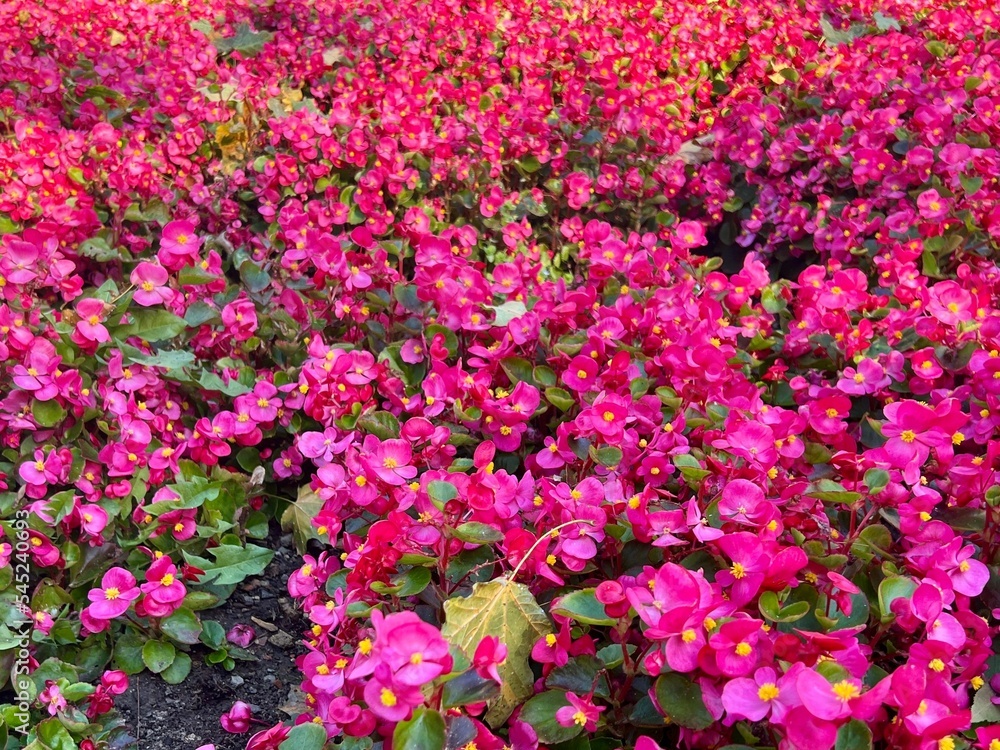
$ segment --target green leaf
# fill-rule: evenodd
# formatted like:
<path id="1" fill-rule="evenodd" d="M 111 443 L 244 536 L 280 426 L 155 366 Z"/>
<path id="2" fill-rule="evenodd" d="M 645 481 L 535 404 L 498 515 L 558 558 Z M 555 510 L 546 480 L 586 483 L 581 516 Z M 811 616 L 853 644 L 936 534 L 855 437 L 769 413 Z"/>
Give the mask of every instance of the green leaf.
<path id="1" fill-rule="evenodd" d="M 445 345 L 449 352 L 449 356 L 453 357 L 457 355 L 459 347 L 458 339 L 454 331 L 442 325 L 434 324 L 426 327 L 424 334 L 427 342 L 432 342 L 436 336 L 441 335 L 444 337 Z"/>
<path id="2" fill-rule="evenodd" d="M 393 731 L 392 744 L 393 750 L 445 750 L 445 722 L 440 713 L 432 709 L 419 708 L 414 711 L 411 719 L 398 723 Z M 302 750 L 297 744 L 293 750 Z"/>
<path id="3" fill-rule="evenodd" d="M 669 673 L 660 676 L 656 681 L 655 688 L 657 702 L 672 722 L 687 728 L 700 730 L 711 726 L 713 720 L 704 703 L 701 689 L 698 685 L 679 673 Z"/>
<path id="4" fill-rule="evenodd" d="M 212 608 L 219 604 L 219 597 L 208 592 L 194 591 L 189 591 L 182 601 L 182 605 L 193 611 L 200 611 Z"/>
<path id="5" fill-rule="evenodd" d="M 874 14 L 874 18 L 877 29 L 884 32 L 890 30 L 900 31 L 901 27 L 899 21 L 894 18 L 887 16 L 880 12 L 876 11 Z"/>
<path id="6" fill-rule="evenodd" d="M 508 658 L 499 668 L 502 684 L 500 696 L 492 702 L 486 714 L 486 721 L 495 727 L 501 725 L 519 704 L 533 693 L 534 676 L 528 663 L 529 654 L 535 642 L 552 631 L 549 620 L 526 586 L 504 578 L 486 583 L 476 583 L 468 597 L 448 599 L 444 604 L 445 622 L 442 633 L 447 640 L 469 654 L 473 653 L 483 638 L 489 636 L 497 637 L 508 649 Z"/>
<path id="7" fill-rule="evenodd" d="M 767 591 L 761 594 L 758 603 L 758 607 L 761 614 L 767 619 L 771 621 L 778 621 L 780 608 L 776 592 L 771 591 Z"/>
<path id="8" fill-rule="evenodd" d="M 37 740 L 45 750 L 77 750 L 78 746 L 59 718 L 49 718 L 39 723 L 35 729 Z"/>
<path id="9" fill-rule="evenodd" d="M 362 415 L 357 422 L 357 427 L 377 437 L 381 440 L 397 439 L 400 435 L 400 425 L 398 420 L 393 414 L 383 411 L 375 411 Z"/>
<path id="10" fill-rule="evenodd" d="M 578 622 L 591 625 L 604 626 L 612 626 L 616 624 L 617 620 L 608 616 L 604 607 L 596 598 L 596 588 L 588 588 L 572 592 L 555 600 L 551 609 L 552 613 L 571 618 Z"/>
<path id="11" fill-rule="evenodd" d="M 939 58 L 944 57 L 948 54 L 946 46 L 942 42 L 935 40 L 926 42 L 925 47 L 929 53 Z"/>
<path id="12" fill-rule="evenodd" d="M 493 679 L 480 677 L 475 670 L 469 670 L 444 684 L 442 696 L 442 708 L 447 708 L 491 701 L 499 695 L 500 687 Z"/>
<path id="13" fill-rule="evenodd" d="M 510 321 L 523 316 L 528 312 L 523 302 L 513 300 L 492 308 L 495 312 L 494 327 L 504 327 L 508 325 Z"/>
<path id="14" fill-rule="evenodd" d="M 225 630 L 219 622 L 214 620 L 207 620 L 203 622 L 203 631 L 200 639 L 203 644 L 209 648 L 215 650 L 219 649 L 226 643 L 225 634 Z"/>
<path id="15" fill-rule="evenodd" d="M 407 311 L 416 313 L 421 310 L 422 304 L 417 294 L 417 287 L 413 284 L 397 284 L 393 289 L 393 296 Z"/>
<path id="16" fill-rule="evenodd" d="M 961 184 L 966 195 L 970 196 L 978 192 L 982 187 L 983 183 L 983 179 L 977 176 L 969 177 L 961 174 L 960 179 Z"/>
<path id="17" fill-rule="evenodd" d="M 598 448 L 591 446 L 589 450 L 591 458 L 601 465 L 610 468 L 618 467 L 623 457 L 622 449 L 612 446 L 605 446 Z"/>
<path id="18" fill-rule="evenodd" d="M 123 339 L 134 336 L 149 342 L 161 341 L 173 338 L 184 332 L 187 328 L 187 321 L 163 309 L 134 307 L 129 312 L 133 319 L 131 324 L 119 327 L 114 331 L 115 335 Z"/>
<path id="19" fill-rule="evenodd" d="M 569 705 L 564 691 L 555 690 L 545 692 L 537 695 L 525 703 L 519 716 L 520 720 L 529 724 L 536 733 L 539 741 L 546 744 L 553 744 L 568 741 L 580 734 L 584 728 L 574 723 L 567 727 L 562 726 L 555 718 L 558 710 Z"/>
<path id="20" fill-rule="evenodd" d="M 184 317 L 187 324 L 191 327 L 196 327 L 201 326 L 211 321 L 218 321 L 220 318 L 220 312 L 205 302 L 200 300 L 190 305 L 187 310 Z"/>
<path id="21" fill-rule="evenodd" d="M 437 480 L 428 483 L 427 492 L 431 500 L 443 507 L 445 503 L 449 502 L 458 496 L 458 491 L 455 485 L 450 482 Z"/>
<path id="22" fill-rule="evenodd" d="M 499 530 L 488 524 L 477 522 L 468 522 L 460 525 L 452 531 L 453 536 L 464 542 L 478 544 L 492 544 L 503 540 L 504 536 Z"/>
<path id="23" fill-rule="evenodd" d="M 881 617 L 883 623 L 891 621 L 894 617 L 891 611 L 891 603 L 899 598 L 910 598 L 917 587 L 911 578 L 899 576 L 891 576 L 886 578 L 879 584 L 878 593 L 878 600 Z"/>
<path id="24" fill-rule="evenodd" d="M 155 352 L 151 354 L 147 354 L 135 347 L 124 344 L 120 347 L 124 362 L 165 368 L 169 371 L 176 370 L 193 365 L 197 359 L 194 354 L 185 350 L 164 350 Z"/>
<path id="25" fill-rule="evenodd" d="M 564 389 L 556 387 L 549 387 L 545 389 L 545 397 L 552 405 L 564 412 L 569 410 L 576 402 L 574 398 Z"/>
<path id="26" fill-rule="evenodd" d="M 178 652 L 175 656 L 174 660 L 171 665 L 159 674 L 168 684 L 178 684 L 184 681 L 190 672 L 192 665 L 191 657 L 186 653 L 182 652 Z"/>
<path id="27" fill-rule="evenodd" d="M 430 569 L 425 567 L 414 567 L 404 573 L 393 578 L 393 583 L 399 585 L 394 595 L 401 598 L 418 595 L 430 584 L 432 575 Z"/>
<path id="28" fill-rule="evenodd" d="M 161 631 L 166 635 L 180 643 L 191 645 L 199 642 L 202 630 L 202 626 L 200 621 L 193 611 L 182 606 L 160 622 Z"/>
<path id="29" fill-rule="evenodd" d="M 517 167 L 524 172 L 530 174 L 536 172 L 541 168 L 541 164 L 536 156 L 532 155 L 528 155 L 516 161 Z"/>
<path id="30" fill-rule="evenodd" d="M 175 647 L 171 643 L 160 640 L 149 640 L 144 645 L 142 649 L 142 660 L 145 665 L 152 672 L 159 674 L 169 667 L 174 661 L 176 654 Z"/>
<path id="31" fill-rule="evenodd" d="M 207 550 L 216 560 L 203 567 L 206 575 L 201 578 L 201 583 L 213 583 L 219 586 L 241 583 L 247 577 L 261 574 L 273 558 L 274 551 L 254 545 L 248 545 L 244 548 L 237 545 L 224 544 Z"/>
<path id="32" fill-rule="evenodd" d="M 809 613 L 811 606 L 809 602 L 801 601 L 791 603 L 781 608 L 776 592 L 768 591 L 762 594 L 758 603 L 759 610 L 765 618 L 773 622 L 793 622 L 803 618 Z"/>
<path id="33" fill-rule="evenodd" d="M 837 503 L 850 505 L 857 502 L 862 499 L 861 493 L 849 491 L 840 484 L 832 480 L 826 479 L 820 479 L 812 485 L 811 489 L 805 494 L 809 497 L 819 499 L 824 502 L 837 504 Z"/>
<path id="34" fill-rule="evenodd" d="M 46 509 L 53 519 L 54 524 L 60 523 L 74 510 L 76 494 L 73 490 L 66 490 L 52 495 L 46 504 Z"/>
<path id="35" fill-rule="evenodd" d="M 871 731 L 865 723 L 857 719 L 853 719 L 840 727 L 837 734 L 835 750 L 871 750 L 873 737 Z"/>
<path id="36" fill-rule="evenodd" d="M 197 382 L 205 389 L 219 392 L 230 397 L 234 397 L 251 392 L 252 388 L 247 386 L 236 379 L 232 379 L 228 382 L 224 382 L 220 376 L 213 372 L 206 371 L 202 373 Z"/>
<path id="37" fill-rule="evenodd" d="M 50 428 L 54 427 L 62 422 L 66 415 L 66 410 L 55 400 L 41 401 L 33 398 L 31 407 L 32 415 L 36 422 L 43 428 Z"/>
<path id="38" fill-rule="evenodd" d="M 318 539 L 315 526 L 311 522 L 322 510 L 323 502 L 312 490 L 309 485 L 301 485 L 299 489 L 296 501 L 289 504 L 281 516 L 280 522 L 282 530 L 286 532 L 291 531 L 296 549 L 299 554 L 304 554 L 309 540 Z"/>
<path id="39" fill-rule="evenodd" d="M 571 658 L 565 665 L 553 669 L 546 679 L 545 686 L 551 689 L 559 689 L 573 692 L 581 695 L 594 692 L 601 672 L 605 667 L 601 660 L 591 655 L 585 654 Z"/>
<path id="40" fill-rule="evenodd" d="M 646 395 L 650 385 L 650 381 L 646 378 L 641 377 L 633 380 L 630 384 L 630 395 L 634 401 L 638 401 L 642 396 Z"/>
<path id="41" fill-rule="evenodd" d="M 994 724 L 1000 723 L 1000 707 L 992 702 L 992 700 L 995 694 L 989 685 L 983 685 L 975 694 L 972 707 L 972 715 L 971 720 L 973 724 L 989 723 Z"/>
<path id="42" fill-rule="evenodd" d="M 328 740 L 327 731 L 320 725 L 310 722 L 294 726 L 286 738 L 279 746 L 279 750 L 323 750 Z"/>
<path id="43" fill-rule="evenodd" d="M 828 45 L 833 46 L 850 43 L 864 33 L 864 27 L 852 26 L 846 31 L 841 31 L 834 28 L 827 17 L 823 16 L 820 20 L 820 26 L 824 39 Z"/>
<path id="44" fill-rule="evenodd" d="M 20 231 L 20 228 L 18 224 L 11 220 L 9 216 L 0 213 L 0 234 L 11 234 Z"/>
<path id="45" fill-rule="evenodd" d="M 98 236 L 84 241 L 76 250 L 79 254 L 99 262 L 104 263 L 120 258 L 120 254 L 117 249 L 111 247 L 105 238 Z"/>
<path id="46" fill-rule="evenodd" d="M 876 555 L 887 558 L 892 556 L 890 552 L 893 543 L 891 532 L 883 524 L 874 524 L 863 529 L 851 547 L 852 554 L 869 563 Z"/>
<path id="47" fill-rule="evenodd" d="M 549 367 L 545 365 L 540 365 L 533 368 L 533 379 L 536 384 L 547 387 L 554 386 L 557 382 L 557 377 L 554 371 Z"/>
<path id="48" fill-rule="evenodd" d="M 922 266 L 922 273 L 926 276 L 933 278 L 938 277 L 940 274 L 937 258 L 930 248 L 925 247 L 921 254 Z"/>
<path id="49" fill-rule="evenodd" d="M 260 52 L 264 44 L 271 40 L 274 35 L 269 32 L 253 32 L 247 23 L 239 23 L 234 36 L 214 40 L 213 45 L 220 54 L 227 54 L 235 51 L 247 58 Z"/>
<path id="50" fill-rule="evenodd" d="M 143 671 L 145 667 L 142 655 L 145 640 L 133 631 L 128 631 L 114 641 L 114 660 L 119 669 L 130 675 L 135 675 Z"/>
<path id="51" fill-rule="evenodd" d="M 870 494 L 874 495 L 878 493 L 887 486 L 890 480 L 890 476 L 887 471 L 880 469 L 869 469 L 864 476 L 864 482 Z"/>
<path id="52" fill-rule="evenodd" d="M 270 275 L 250 259 L 240 263 L 239 272 L 241 280 L 250 292 L 260 292 L 269 287 L 271 283 Z"/>
<path id="53" fill-rule="evenodd" d="M 179 271 L 177 277 L 178 283 L 182 286 L 201 286 L 219 280 L 219 276 L 196 265 L 197 266 L 186 266 Z"/>
<path id="54" fill-rule="evenodd" d="M 520 357 L 506 357 L 500 360 L 500 365 L 513 384 L 524 381 L 529 384 L 534 384 L 533 373 L 533 365 L 527 360 Z"/>

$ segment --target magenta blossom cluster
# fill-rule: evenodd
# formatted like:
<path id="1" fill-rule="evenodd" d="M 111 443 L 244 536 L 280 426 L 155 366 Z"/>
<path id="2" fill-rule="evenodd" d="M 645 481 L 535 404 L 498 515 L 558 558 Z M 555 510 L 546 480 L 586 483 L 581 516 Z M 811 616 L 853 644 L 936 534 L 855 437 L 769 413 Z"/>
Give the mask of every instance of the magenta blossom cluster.
<path id="1" fill-rule="evenodd" d="M 266 573 L 279 524 L 303 556 L 287 587 L 308 622 L 298 659 L 303 699 L 290 720 L 251 735 L 252 750 L 375 745 L 398 750 L 535 750 L 552 747 L 813 750 L 1000 750 L 995 616 L 1000 607 L 1000 192 L 996 181 L 1000 71 L 996 9 L 984 1 L 747 2 L 350 0 L 282 2 L 82 0 L 59 7 L 11 1 L 0 16 L 0 326 L 0 660 L 25 660 L 14 632 L 25 632 L 32 733 L 22 744 L 94 750 L 130 742 L 112 707 L 132 676 L 147 670 L 176 685 L 201 661 L 229 670 L 256 645 L 250 628 L 224 629 L 211 612 L 246 578 Z M 261 721 L 239 700 L 210 730 L 245 734 Z"/>

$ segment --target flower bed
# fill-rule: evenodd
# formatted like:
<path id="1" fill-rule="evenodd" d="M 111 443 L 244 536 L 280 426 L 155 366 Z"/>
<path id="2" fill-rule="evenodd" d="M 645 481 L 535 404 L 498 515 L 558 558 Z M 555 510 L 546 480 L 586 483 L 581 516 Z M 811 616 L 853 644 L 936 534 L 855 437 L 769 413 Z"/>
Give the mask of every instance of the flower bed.
<path id="1" fill-rule="evenodd" d="M 0 612 L 0 660 L 15 698 L 0 708 L 0 748 L 120 748 L 130 741 L 112 702 L 144 670 L 180 684 L 197 658 L 231 670 L 254 636 L 243 626 L 226 633 L 212 610 L 270 563 L 269 526 L 280 522 L 304 558 L 287 587 L 310 623 L 299 662 L 304 700 L 295 720 L 249 735 L 250 748 L 432 750 L 717 748 L 999 750 L 992 609 L 1000 607 L 997 464 L 1000 388 L 997 17 L 988 3 L 867 2 L 840 8 L 828 3 L 474 2 L 109 2 L 81 0 L 57 11 L 21 1 L 0 8 L 0 234 Z M 241 700 L 220 721 L 229 733 L 251 732 L 253 710 Z"/>

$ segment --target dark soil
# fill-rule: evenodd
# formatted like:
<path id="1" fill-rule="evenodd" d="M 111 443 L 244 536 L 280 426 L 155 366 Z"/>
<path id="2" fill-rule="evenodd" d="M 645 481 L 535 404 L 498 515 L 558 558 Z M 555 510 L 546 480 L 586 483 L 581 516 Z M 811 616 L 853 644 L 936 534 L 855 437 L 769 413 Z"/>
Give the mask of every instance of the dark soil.
<path id="1" fill-rule="evenodd" d="M 261 577 L 248 578 L 222 606 L 201 613 L 203 619 L 218 620 L 227 631 L 238 622 L 252 626 L 257 636 L 247 649 L 258 661 L 238 661 L 230 673 L 220 665 L 212 665 L 203 661 L 208 649 L 198 646 L 191 649 L 193 663 L 190 675 L 180 685 L 170 685 L 148 671 L 130 678 L 130 688 L 115 703 L 125 719 L 129 732 L 136 738 L 138 750 L 194 750 L 204 744 L 214 743 L 217 750 L 241 750 L 253 733 L 290 718 L 280 707 L 295 703 L 301 676 L 294 663 L 295 656 L 304 650 L 301 643 L 306 624 L 287 592 L 287 578 L 301 563 L 301 558 L 291 546 L 291 538 L 272 533 L 267 545 L 276 550 L 274 559 Z M 251 704 L 255 718 L 267 723 L 254 726 L 247 734 L 235 735 L 224 731 L 218 718 L 238 700 Z"/>

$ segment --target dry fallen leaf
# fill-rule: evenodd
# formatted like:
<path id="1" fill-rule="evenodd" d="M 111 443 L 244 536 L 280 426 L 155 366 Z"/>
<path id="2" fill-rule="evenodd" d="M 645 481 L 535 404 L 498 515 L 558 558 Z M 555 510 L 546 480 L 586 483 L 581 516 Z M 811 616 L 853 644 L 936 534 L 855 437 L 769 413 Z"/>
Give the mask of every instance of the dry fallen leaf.
<path id="1" fill-rule="evenodd" d="M 318 538 L 315 529 L 312 524 L 312 519 L 316 517 L 322 508 L 323 501 L 310 489 L 309 485 L 304 485 L 299 488 L 297 500 L 289 505 L 282 515 L 280 520 L 282 531 L 292 531 L 296 550 L 302 555 L 305 551 L 309 540 Z"/>
<path id="2" fill-rule="evenodd" d="M 255 624 L 267 631 L 273 633 L 279 630 L 278 626 L 277 626 L 272 623 L 262 620 L 254 616 L 251 616 L 251 621 Z"/>
<path id="3" fill-rule="evenodd" d="M 471 657 L 481 640 L 488 636 L 497 637 L 507 648 L 508 654 L 505 662 L 498 667 L 502 681 L 500 696 L 490 703 L 485 719 L 494 728 L 503 723 L 520 703 L 533 694 L 533 675 L 528 663 L 529 654 L 536 641 L 552 631 L 548 618 L 527 587 L 504 578 L 499 580 L 476 584 L 468 597 L 447 600 L 443 605 L 446 619 L 442 632 L 445 638 L 462 649 Z"/>

